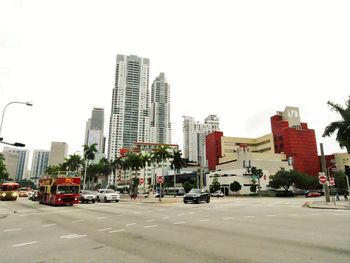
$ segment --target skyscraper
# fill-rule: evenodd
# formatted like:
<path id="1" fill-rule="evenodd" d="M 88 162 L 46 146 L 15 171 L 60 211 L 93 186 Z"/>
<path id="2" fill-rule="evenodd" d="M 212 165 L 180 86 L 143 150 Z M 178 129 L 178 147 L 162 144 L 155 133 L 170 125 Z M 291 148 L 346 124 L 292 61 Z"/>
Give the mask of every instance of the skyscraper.
<path id="1" fill-rule="evenodd" d="M 33 154 L 31 169 L 31 174 L 30 179 L 35 181 L 36 182 L 41 176 L 45 174 L 45 170 L 47 169 L 48 165 L 49 155 L 50 151 L 44 150 L 35 150 L 34 149 Z"/>
<path id="2" fill-rule="evenodd" d="M 136 142 L 149 142 L 149 121 L 149 92 L 148 88 L 149 82 L 149 59 L 145 58 L 141 58 L 133 55 L 128 56 L 122 55 L 117 55 L 115 82 L 115 87 L 112 93 L 112 103 L 109 129 L 108 150 L 108 158 L 113 161 L 119 154 L 119 150 L 122 148 L 130 148 Z"/>
<path id="3" fill-rule="evenodd" d="M 49 157 L 48 165 L 51 166 L 56 166 L 63 163 L 68 154 L 68 147 L 67 143 L 63 142 L 51 142 L 51 147 Z"/>
<path id="4" fill-rule="evenodd" d="M 195 121 L 193 117 L 183 116 L 184 120 L 183 121 L 183 148 L 184 158 L 188 158 L 188 160 L 194 162 L 199 163 L 204 166 L 207 166 L 206 160 L 205 137 L 211 132 L 219 130 L 219 118 L 215 115 L 210 115 L 205 119 L 204 123 L 200 123 Z"/>
<path id="5" fill-rule="evenodd" d="M 154 80 L 152 84 L 151 95 L 151 100 L 150 123 L 150 140 L 152 143 L 167 144 L 171 144 L 171 133 L 170 110 L 170 86 L 165 78 L 164 73 L 160 73 L 158 77 Z"/>
<path id="6" fill-rule="evenodd" d="M 7 170 L 10 175 L 9 178 L 14 180 L 18 180 L 27 179 L 28 162 L 29 158 L 29 150 L 20 150 L 16 148 L 7 147 L 3 147 L 3 154 L 5 159 L 5 163 Z"/>
<path id="7" fill-rule="evenodd" d="M 93 144 L 96 144 L 97 153 L 96 154 L 95 161 L 98 162 L 103 156 L 104 158 L 105 147 L 104 126 L 104 109 L 102 108 L 98 108 L 94 107 L 92 111 L 91 118 L 89 118 L 86 124 L 86 128 L 84 144 L 89 146 Z"/>

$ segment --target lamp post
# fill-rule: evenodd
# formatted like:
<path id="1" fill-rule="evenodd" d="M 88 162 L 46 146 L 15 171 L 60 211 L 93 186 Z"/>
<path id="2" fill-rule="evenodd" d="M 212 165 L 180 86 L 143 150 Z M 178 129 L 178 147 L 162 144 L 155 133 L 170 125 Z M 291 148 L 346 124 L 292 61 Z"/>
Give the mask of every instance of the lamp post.
<path id="1" fill-rule="evenodd" d="M 24 104 L 28 106 L 32 106 L 34 105 L 30 102 L 25 102 L 15 101 L 11 101 L 13 102 L 8 102 L 10 103 L 6 104 L 3 110 L 1 122 L 0 127 L 0 136 L 1 134 L 1 133 L 3 122 L 6 109 L 10 104 Z"/>

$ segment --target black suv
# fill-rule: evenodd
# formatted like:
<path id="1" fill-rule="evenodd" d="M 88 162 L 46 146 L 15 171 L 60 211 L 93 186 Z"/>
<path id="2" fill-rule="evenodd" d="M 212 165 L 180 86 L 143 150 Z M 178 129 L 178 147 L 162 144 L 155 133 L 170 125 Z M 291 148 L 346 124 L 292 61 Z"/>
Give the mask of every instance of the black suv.
<path id="1" fill-rule="evenodd" d="M 204 201 L 208 203 L 210 202 L 210 196 L 209 192 L 199 189 L 190 189 L 192 190 L 188 193 L 184 195 L 183 199 L 184 203 L 192 202 L 195 203 L 199 203 L 202 201 Z"/>

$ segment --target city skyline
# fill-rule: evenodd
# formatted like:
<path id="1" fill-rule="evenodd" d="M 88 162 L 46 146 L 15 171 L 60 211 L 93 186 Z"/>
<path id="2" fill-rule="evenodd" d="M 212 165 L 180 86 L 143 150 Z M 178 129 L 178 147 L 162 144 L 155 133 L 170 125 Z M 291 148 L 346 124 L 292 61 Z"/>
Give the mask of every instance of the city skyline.
<path id="1" fill-rule="evenodd" d="M 111 106 L 110 98 L 114 83 L 116 54 L 135 55 L 150 59 L 150 81 L 163 71 L 172 87 L 171 100 L 172 143 L 182 145 L 182 116 L 192 116 L 197 120 L 203 120 L 208 114 L 216 114 L 220 119 L 220 128 L 227 136 L 254 137 L 271 132 L 269 119 L 279 109 L 289 106 L 298 107 L 303 118 L 316 133 L 317 145 L 323 142 L 326 154 L 346 151 L 340 149 L 334 135 L 330 138 L 322 138 L 323 129 L 331 122 L 339 120 L 339 116 L 326 105 L 328 100 L 344 105 L 349 93 L 350 82 L 348 78 L 350 53 L 348 48 L 350 40 L 346 33 L 346 25 L 350 23 L 348 15 L 349 4 L 334 5 L 319 1 L 284 3 L 273 1 L 246 3 L 227 1 L 218 2 L 210 1 L 192 2 L 176 1 L 161 5 L 156 1 L 145 3 L 137 1 L 98 4 L 97 1 L 75 1 L 69 5 L 55 1 L 22 2 L 15 4 L 11 1 L 2 1 L 0 7 L 0 110 L 10 101 L 32 101 L 34 105 L 28 108 L 22 105 L 11 105 L 6 111 L 2 133 L 6 141 L 13 142 L 18 141 L 26 144 L 26 149 L 49 149 L 52 141 L 66 142 L 69 146 L 69 155 L 82 150 L 85 122 L 94 106 L 104 108 L 108 120 Z M 114 26 L 129 18 L 127 13 L 115 16 L 115 10 L 134 10 L 134 20 L 121 27 Z M 105 121 L 105 131 L 108 131 L 108 121 Z M 178 19 L 179 12 L 182 18 Z"/>

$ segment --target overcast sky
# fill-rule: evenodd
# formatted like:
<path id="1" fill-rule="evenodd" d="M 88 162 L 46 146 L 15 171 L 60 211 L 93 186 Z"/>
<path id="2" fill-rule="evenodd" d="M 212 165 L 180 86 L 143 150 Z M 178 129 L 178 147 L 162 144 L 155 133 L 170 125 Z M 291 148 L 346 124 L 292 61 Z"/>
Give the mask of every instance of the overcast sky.
<path id="1" fill-rule="evenodd" d="M 299 107 L 301 119 L 316 131 L 317 144 L 323 143 L 326 154 L 346 151 L 340 149 L 334 137 L 322 138 L 323 129 L 331 122 L 340 119 L 327 105 L 328 99 L 344 105 L 350 91 L 350 1 L 309 1 L 305 0 L 284 1 L 184 0 L 129 0 L 125 1 L 81 0 L 0 0 L 0 107 L 1 113 L 7 103 L 13 101 L 33 101 L 34 107 L 16 104 L 7 107 L 1 135 L 6 141 L 26 143 L 26 149 L 50 149 L 51 141 L 68 142 L 70 155 L 81 150 L 84 141 L 85 125 L 93 107 L 103 107 L 105 111 L 105 133 L 108 137 L 108 128 L 117 54 L 134 55 L 150 59 L 150 83 L 163 71 L 171 86 L 171 120 L 173 124 L 172 142 L 182 146 L 182 115 L 192 116 L 201 123 L 208 114 L 217 114 L 220 119 L 220 127 L 225 136 L 240 137 L 257 137 L 271 132 L 270 117 L 287 106 Z"/>

